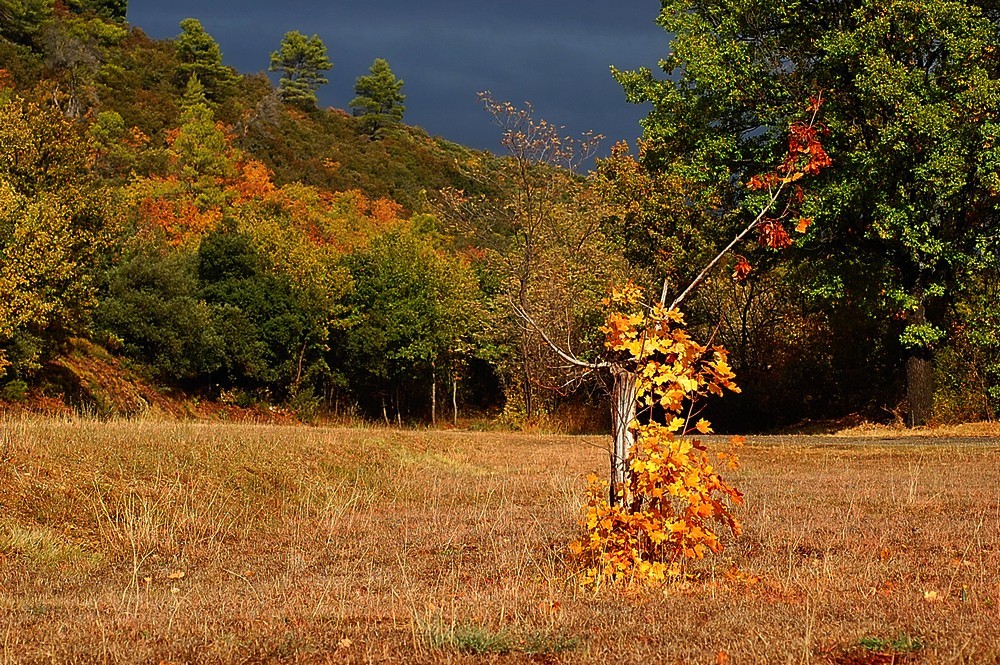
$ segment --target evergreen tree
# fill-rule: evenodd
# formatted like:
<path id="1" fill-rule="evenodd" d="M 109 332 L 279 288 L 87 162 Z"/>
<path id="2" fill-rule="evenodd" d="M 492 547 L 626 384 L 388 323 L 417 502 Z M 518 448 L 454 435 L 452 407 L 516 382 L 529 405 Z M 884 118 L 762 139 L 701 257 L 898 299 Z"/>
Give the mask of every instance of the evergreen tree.
<path id="1" fill-rule="evenodd" d="M 181 62 L 179 72 L 183 81 L 187 81 L 195 74 L 206 90 L 206 96 L 213 101 L 218 101 L 233 89 L 237 76 L 233 69 L 222 64 L 222 52 L 217 42 L 204 28 L 199 20 L 192 18 L 187 18 L 179 22 L 182 32 L 175 40 L 178 57 Z"/>
<path id="2" fill-rule="evenodd" d="M 297 31 L 292 31 L 285 34 L 279 49 L 271 54 L 269 71 L 278 71 L 282 73 L 279 85 L 283 99 L 287 102 L 298 103 L 312 108 L 317 102 L 316 91 L 320 85 L 328 83 L 322 72 L 329 70 L 333 67 L 327 55 L 327 50 L 321 39 L 316 34 L 309 38 Z"/>
<path id="3" fill-rule="evenodd" d="M 92 12 L 102 17 L 120 22 L 125 22 L 127 13 L 128 0 L 71 0 L 68 4 L 73 11 L 80 13 Z"/>
<path id="4" fill-rule="evenodd" d="M 400 92 L 404 82 L 395 76 L 386 60 L 380 58 L 375 60 L 368 75 L 358 77 L 355 86 L 356 97 L 349 104 L 355 115 L 365 119 L 373 135 L 381 126 L 401 122 L 405 110 L 405 95 Z"/>

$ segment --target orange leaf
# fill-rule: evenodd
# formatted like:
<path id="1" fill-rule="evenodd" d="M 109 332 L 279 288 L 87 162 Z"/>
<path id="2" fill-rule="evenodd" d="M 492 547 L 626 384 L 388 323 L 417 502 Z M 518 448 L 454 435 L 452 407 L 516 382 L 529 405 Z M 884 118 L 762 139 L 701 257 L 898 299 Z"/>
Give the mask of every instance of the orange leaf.
<path id="1" fill-rule="evenodd" d="M 812 218 L 803 217 L 798 220 L 796 227 L 796 231 L 799 233 L 805 233 L 809 227 L 813 222 Z"/>
<path id="2" fill-rule="evenodd" d="M 753 268 L 744 256 L 739 256 L 733 272 L 733 279 L 738 282 L 744 280 L 749 275 Z"/>

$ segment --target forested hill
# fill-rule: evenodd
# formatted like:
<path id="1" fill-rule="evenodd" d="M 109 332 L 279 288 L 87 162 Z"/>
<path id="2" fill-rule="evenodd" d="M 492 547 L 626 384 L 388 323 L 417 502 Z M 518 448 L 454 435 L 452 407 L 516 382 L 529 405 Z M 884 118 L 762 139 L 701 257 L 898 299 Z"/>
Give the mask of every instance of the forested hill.
<path id="1" fill-rule="evenodd" d="M 685 335 L 725 346 L 743 392 L 726 398 L 724 412 L 708 414 L 720 429 L 764 429 L 808 419 L 909 416 L 911 423 L 994 417 L 1000 405 L 998 123 L 1000 96 L 996 12 L 965 4 L 924 3 L 938 13 L 879 14 L 877 26 L 911 35 L 887 40 L 846 18 L 831 23 L 822 8 L 801 10 L 802 31 L 782 23 L 780 39 L 737 3 L 720 2 L 732 22 L 688 21 L 689 14 L 717 10 L 665 3 L 660 19 L 675 47 L 662 78 L 650 71 L 616 72 L 625 100 L 652 104 L 637 153 L 618 145 L 586 175 L 597 145 L 592 134 L 573 139 L 525 109 L 483 95 L 483 123 L 495 122 L 506 154 L 478 153 L 406 125 L 406 87 L 382 58 L 357 80 L 348 110 L 319 108 L 316 94 L 335 58 L 319 37 L 290 30 L 270 55 L 269 72 L 241 73 L 225 65 L 219 45 L 194 16 L 180 21 L 174 39 L 154 40 L 126 22 L 127 0 L 0 0 L 0 406 L 66 403 L 98 413 L 136 413 L 152 407 L 180 414 L 192 404 L 293 412 L 306 419 L 324 413 L 406 423 L 455 422 L 476 413 L 515 427 L 569 412 L 587 426 L 607 418 L 606 407 L 594 411 L 609 377 L 579 369 L 607 351 L 610 286 L 679 293 L 708 265 L 717 266 L 684 303 Z M 810 108 L 815 161 L 780 219 L 760 219 L 766 233 L 713 260 L 766 204 L 774 173 Z M 551 354 L 550 339 L 576 354 L 576 365 Z M 728 57 L 748 44 L 760 49 L 760 58 Z M 862 62 L 893 62 L 895 69 L 858 67 Z M 709 53 L 696 46 L 719 42 L 730 46 Z"/>
<path id="2" fill-rule="evenodd" d="M 69 115 L 96 118 L 102 113 L 118 115 L 124 128 L 137 129 L 154 142 L 162 142 L 169 131 L 180 124 L 185 87 L 192 74 L 200 76 L 216 119 L 234 133 L 232 143 L 268 166 L 277 185 L 299 182 L 337 192 L 356 188 L 372 198 L 393 198 L 409 211 L 419 205 L 422 191 L 435 191 L 447 186 L 466 188 L 474 184 L 462 175 L 460 164 L 471 157 L 470 150 L 401 123 L 392 123 L 373 138 L 369 120 L 341 110 L 282 104 L 277 90 L 263 73 L 241 74 L 221 64 L 219 47 L 197 22 L 178 28 L 178 40 L 152 40 L 139 28 L 93 14 L 90 10 L 110 3 L 79 2 L 44 10 L 47 2 L 34 2 L 35 11 L 22 9 L 27 4 L 7 1 L 8 15 L 21 6 L 22 19 L 4 23 L 0 45 L 0 63 L 10 74 L 18 91 L 47 95 Z"/>

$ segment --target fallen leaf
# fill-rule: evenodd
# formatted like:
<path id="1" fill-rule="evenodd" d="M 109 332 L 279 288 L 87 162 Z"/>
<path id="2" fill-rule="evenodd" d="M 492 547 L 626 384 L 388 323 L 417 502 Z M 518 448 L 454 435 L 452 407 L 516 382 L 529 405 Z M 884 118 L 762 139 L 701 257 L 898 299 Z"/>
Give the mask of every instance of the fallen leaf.
<path id="1" fill-rule="evenodd" d="M 345 637 L 338 641 L 337 646 L 338 649 L 344 649 L 348 648 L 352 645 L 352 641 L 349 638 Z"/>
<path id="2" fill-rule="evenodd" d="M 176 571 L 171 573 L 167 577 L 168 579 L 177 580 L 181 579 L 185 577 L 184 571 Z"/>
<path id="3" fill-rule="evenodd" d="M 943 597 L 942 597 L 934 590 L 924 591 L 924 597 L 925 601 L 930 602 L 938 602 L 943 601 Z"/>

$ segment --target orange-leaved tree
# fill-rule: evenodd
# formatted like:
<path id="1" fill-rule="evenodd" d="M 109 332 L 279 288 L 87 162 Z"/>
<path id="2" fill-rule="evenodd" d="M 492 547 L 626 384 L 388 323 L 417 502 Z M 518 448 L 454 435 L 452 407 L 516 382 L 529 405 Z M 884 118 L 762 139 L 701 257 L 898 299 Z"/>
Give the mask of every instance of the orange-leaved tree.
<path id="1" fill-rule="evenodd" d="M 738 390 L 724 348 L 696 342 L 687 334 L 679 305 L 745 240 L 755 234 L 759 244 L 777 251 L 793 244 L 787 228 L 793 224 L 800 234 L 812 222 L 795 214 L 804 194 L 798 181 L 831 165 L 819 139 L 826 131 L 816 120 L 823 99 L 811 99 L 809 120 L 791 125 L 787 155 L 773 172 L 751 178 L 746 187 L 762 196 L 760 210 L 669 304 L 666 281 L 657 303 L 647 305 L 640 289 L 630 282 L 613 290 L 605 302 L 608 312 L 601 330 L 606 338 L 600 359 L 586 361 L 555 344 L 522 304 L 516 310 L 564 361 L 583 369 L 610 373 L 613 441 L 610 451 L 610 478 L 607 489 L 593 476 L 586 513 L 587 536 L 571 546 L 585 564 L 584 583 L 595 585 L 614 580 L 661 581 L 681 571 L 681 562 L 722 550 L 720 526 L 738 534 L 741 528 L 733 513 L 733 505 L 741 502 L 742 494 L 723 480 L 715 463 L 735 468 L 739 460 L 731 449 L 710 458 L 706 446 L 689 435 L 711 433 L 711 424 L 697 417 L 694 406 L 702 398 Z M 737 257 L 733 270 L 734 279 L 743 279 L 752 268 L 744 257 Z M 742 445 L 741 437 L 732 437 L 731 447 Z M 654 410 L 665 417 L 654 418 Z"/>

